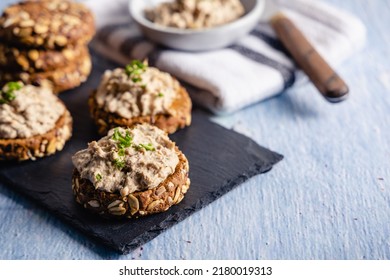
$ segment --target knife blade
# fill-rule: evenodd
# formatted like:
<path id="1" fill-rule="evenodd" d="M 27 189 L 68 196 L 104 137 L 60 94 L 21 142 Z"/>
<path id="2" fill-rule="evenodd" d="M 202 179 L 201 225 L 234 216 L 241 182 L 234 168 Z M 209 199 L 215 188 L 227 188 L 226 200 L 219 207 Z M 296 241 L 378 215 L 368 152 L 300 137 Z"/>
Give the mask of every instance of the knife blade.
<path id="1" fill-rule="evenodd" d="M 349 93 L 349 89 L 344 80 L 340 77 L 323 57 L 319 53 L 309 41 L 306 37 L 288 17 L 280 11 L 280 5 L 282 1 L 278 0 L 265 0 L 265 9 L 261 19 L 268 21 L 274 30 L 278 38 L 289 52 L 296 63 L 309 78 L 326 100 L 332 103 L 340 102 L 346 99 Z"/>

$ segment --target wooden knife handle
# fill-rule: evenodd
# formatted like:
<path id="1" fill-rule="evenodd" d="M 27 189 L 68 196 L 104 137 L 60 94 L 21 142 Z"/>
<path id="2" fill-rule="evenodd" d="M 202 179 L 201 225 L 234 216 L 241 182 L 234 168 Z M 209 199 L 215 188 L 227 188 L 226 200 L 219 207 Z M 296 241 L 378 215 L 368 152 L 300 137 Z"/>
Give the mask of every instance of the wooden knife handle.
<path id="1" fill-rule="evenodd" d="M 325 98 L 332 103 L 343 101 L 347 97 L 349 90 L 347 85 L 314 48 L 302 33 L 291 20 L 281 13 L 278 13 L 272 17 L 271 24 L 278 37 L 294 59 L 298 65 L 306 74 Z"/>

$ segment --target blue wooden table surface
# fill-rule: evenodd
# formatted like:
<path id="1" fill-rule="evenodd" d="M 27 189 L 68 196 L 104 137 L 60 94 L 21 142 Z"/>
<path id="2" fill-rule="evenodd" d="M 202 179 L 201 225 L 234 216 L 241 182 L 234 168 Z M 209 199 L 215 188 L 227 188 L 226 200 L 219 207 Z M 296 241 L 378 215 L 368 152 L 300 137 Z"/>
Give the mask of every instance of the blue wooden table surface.
<path id="1" fill-rule="evenodd" d="M 262 145 L 282 153 L 286 158 L 270 172 L 251 179 L 226 195 L 128 255 L 122 256 L 106 250 L 6 186 L 0 184 L 0 259 L 390 259 L 390 25 L 390 0 L 347 0 L 343 1 L 325 0 L 355 14 L 363 20 L 368 30 L 366 46 L 364 50 L 341 65 L 337 70 L 350 86 L 351 96 L 346 102 L 334 105 L 325 102 L 310 83 L 302 84 L 289 90 L 280 96 L 258 104 L 229 116 L 215 118 L 216 122 L 249 136 Z M 15 0 L 1 0 L 0 10 Z"/>

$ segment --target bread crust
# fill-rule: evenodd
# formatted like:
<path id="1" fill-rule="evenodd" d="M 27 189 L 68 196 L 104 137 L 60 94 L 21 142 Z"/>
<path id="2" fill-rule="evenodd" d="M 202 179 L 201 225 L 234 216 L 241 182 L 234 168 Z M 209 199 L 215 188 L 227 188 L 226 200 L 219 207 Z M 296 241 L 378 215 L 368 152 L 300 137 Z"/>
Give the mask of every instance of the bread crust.
<path id="1" fill-rule="evenodd" d="M 86 81 L 91 71 L 92 67 L 91 58 L 88 52 L 85 56 L 68 65 L 67 67 L 47 72 L 38 72 L 34 73 L 22 72 L 0 72 L 0 82 L 5 83 L 10 81 L 21 80 L 26 84 L 41 85 L 48 84 L 53 88 L 53 93 L 57 94 L 64 91 L 72 89 L 78 86 L 82 83 Z"/>
<path id="2" fill-rule="evenodd" d="M 17 48 L 0 42 L 0 67 L 8 72 L 26 72 L 30 73 L 55 71 L 70 64 L 74 64 L 76 61 L 85 59 L 85 57 L 89 55 L 88 48 L 83 45 L 61 49 L 61 50 L 40 49 L 36 48 L 35 49 Z"/>
<path id="3" fill-rule="evenodd" d="M 59 49 L 65 46 L 87 44 L 91 39 L 95 33 L 94 15 L 84 4 L 71 1 L 57 0 L 50 1 L 25 1 L 7 7 L 0 18 L 0 38 L 7 43 L 18 46 L 30 47 L 36 47 L 50 49 Z"/>
<path id="4" fill-rule="evenodd" d="M 18 161 L 33 160 L 51 155 L 62 150 L 67 140 L 71 139 L 72 133 L 72 118 L 68 110 L 66 108 L 64 113 L 57 121 L 53 129 L 41 135 L 36 135 L 28 138 L 6 139 L 0 139 L 0 160 L 14 160 Z"/>
<path id="5" fill-rule="evenodd" d="M 160 114 L 136 117 L 128 119 L 122 117 L 114 113 L 110 113 L 99 107 L 96 101 L 96 91 L 93 91 L 89 98 L 89 106 L 91 115 L 96 125 L 97 125 L 99 134 L 104 135 L 111 129 L 120 126 L 125 127 L 129 127 L 135 124 L 142 123 L 149 123 L 156 126 L 169 134 L 173 133 L 180 129 L 190 125 L 191 123 L 191 113 L 192 105 L 190 97 L 184 87 L 180 87 L 175 100 L 173 100 L 170 110 L 170 114 Z"/>
<path id="6" fill-rule="evenodd" d="M 176 147 L 176 152 L 179 158 L 179 162 L 174 173 L 170 175 L 161 183 L 157 187 L 143 191 L 126 194 L 118 191 L 113 193 L 96 189 L 91 181 L 80 177 L 80 173 L 74 168 L 72 179 L 72 188 L 76 201 L 89 211 L 96 213 L 106 218 L 136 218 L 166 211 L 172 206 L 179 203 L 183 199 L 189 188 L 190 184 L 190 179 L 188 178 L 189 168 L 188 161 L 184 154 Z"/>

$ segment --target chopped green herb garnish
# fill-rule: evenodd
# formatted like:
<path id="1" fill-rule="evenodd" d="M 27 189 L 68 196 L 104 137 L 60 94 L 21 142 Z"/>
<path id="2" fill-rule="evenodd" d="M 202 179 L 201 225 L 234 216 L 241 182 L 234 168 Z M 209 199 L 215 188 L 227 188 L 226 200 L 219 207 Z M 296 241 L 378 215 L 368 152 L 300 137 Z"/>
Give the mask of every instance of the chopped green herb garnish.
<path id="1" fill-rule="evenodd" d="M 3 88 L 0 93 L 1 93 L 0 100 L 0 104 L 4 104 L 10 102 L 16 98 L 15 92 L 23 87 L 23 84 L 20 82 L 8 82 Z"/>
<path id="2" fill-rule="evenodd" d="M 163 97 L 165 95 L 163 93 L 159 92 L 157 96 L 159 97 Z"/>
<path id="3" fill-rule="evenodd" d="M 132 60 L 126 67 L 126 72 L 130 75 L 135 73 L 139 73 L 141 71 L 146 69 L 147 65 L 148 64 L 145 64 L 139 60 Z"/>
<path id="4" fill-rule="evenodd" d="M 134 145 L 134 148 L 138 150 L 143 149 L 147 150 L 148 151 L 155 151 L 155 147 L 150 143 L 148 144 L 144 144 Z"/>
<path id="5" fill-rule="evenodd" d="M 132 81 L 135 83 L 142 81 L 143 80 L 139 77 L 134 77 L 133 79 L 132 77 Z"/>
<path id="6" fill-rule="evenodd" d="M 15 94 L 12 92 L 5 92 L 5 93 L 3 92 L 0 99 L 0 104 L 4 104 L 10 102 L 16 98 Z"/>
<path id="7" fill-rule="evenodd" d="M 95 177 L 96 179 L 98 181 L 102 180 L 102 175 L 98 173 L 98 175 L 97 173 Z"/>
<path id="8" fill-rule="evenodd" d="M 117 128 L 116 128 L 112 137 L 112 139 L 117 141 L 118 152 L 118 156 L 121 157 L 121 158 L 115 160 L 114 163 L 116 167 L 120 170 L 125 166 L 125 162 L 122 158 L 123 157 L 125 156 L 125 149 L 129 147 L 131 147 L 133 138 L 130 135 L 128 131 L 126 131 L 125 135 L 122 135 Z"/>
<path id="9" fill-rule="evenodd" d="M 115 159 L 114 162 L 113 162 L 116 167 L 120 170 L 124 168 L 125 166 L 125 161 L 120 159 Z"/>
<path id="10" fill-rule="evenodd" d="M 9 91 L 13 91 L 21 89 L 23 86 L 24 85 L 20 82 L 8 82 L 5 86 Z"/>
<path id="11" fill-rule="evenodd" d="M 122 157 L 125 155 L 125 150 L 123 149 L 121 149 L 118 151 L 118 155 Z"/>
<path id="12" fill-rule="evenodd" d="M 131 78 L 134 83 L 136 83 L 142 81 L 141 74 L 145 72 L 147 68 L 147 64 L 144 63 L 138 60 L 134 60 L 124 68 L 127 75 Z"/>
<path id="13" fill-rule="evenodd" d="M 117 128 L 116 128 L 112 137 L 112 139 L 118 141 L 118 147 L 120 150 L 126 148 L 130 147 L 132 143 L 133 138 L 130 135 L 128 131 L 127 130 L 125 135 L 123 135 L 121 134 Z"/>

